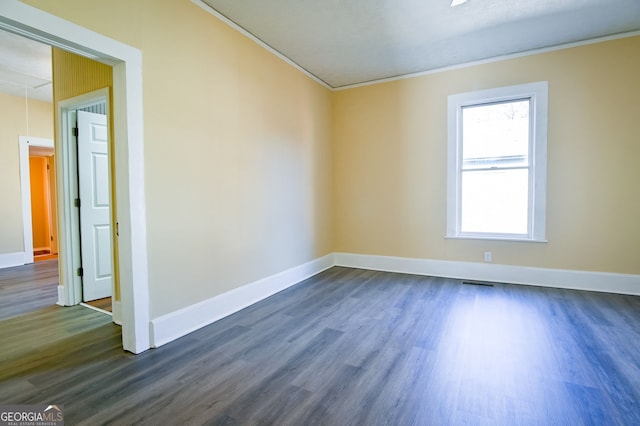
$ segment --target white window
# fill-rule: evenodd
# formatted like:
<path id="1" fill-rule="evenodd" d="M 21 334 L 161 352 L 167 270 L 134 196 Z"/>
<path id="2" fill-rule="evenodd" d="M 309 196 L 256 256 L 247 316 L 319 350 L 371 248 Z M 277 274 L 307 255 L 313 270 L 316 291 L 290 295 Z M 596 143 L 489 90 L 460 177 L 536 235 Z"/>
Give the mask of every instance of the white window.
<path id="1" fill-rule="evenodd" d="M 530 241 L 545 241 L 547 107 L 548 82 L 537 82 L 528 84 L 457 94 L 448 97 L 448 176 L 447 199 L 447 238 L 459 238 L 508 239 Z"/>

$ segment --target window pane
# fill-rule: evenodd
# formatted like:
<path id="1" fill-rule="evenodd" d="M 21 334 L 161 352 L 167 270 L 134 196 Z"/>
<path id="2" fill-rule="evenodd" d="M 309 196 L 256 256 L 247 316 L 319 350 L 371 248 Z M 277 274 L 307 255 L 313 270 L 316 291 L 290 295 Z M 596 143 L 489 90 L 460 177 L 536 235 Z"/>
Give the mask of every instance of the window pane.
<path id="1" fill-rule="evenodd" d="M 530 100 L 523 100 L 463 107 L 462 114 L 463 169 L 494 167 L 504 166 L 508 167 L 528 165 L 529 140 L 529 114 Z"/>
<path id="2" fill-rule="evenodd" d="M 528 234 L 528 169 L 510 170 L 468 171 L 462 173 L 461 232 L 468 233 Z"/>

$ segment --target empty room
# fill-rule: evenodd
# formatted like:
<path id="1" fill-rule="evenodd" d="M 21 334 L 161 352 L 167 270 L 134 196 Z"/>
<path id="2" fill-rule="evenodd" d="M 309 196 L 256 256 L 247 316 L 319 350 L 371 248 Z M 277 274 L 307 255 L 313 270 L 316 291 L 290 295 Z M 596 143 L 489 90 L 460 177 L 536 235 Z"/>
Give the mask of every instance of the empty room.
<path id="1" fill-rule="evenodd" d="M 0 29 L 48 54 L 51 76 L 15 83 L 19 64 L 0 37 L 0 126 L 0 341 L 0 421 L 30 420 L 29 413 L 74 424 L 401 425 L 640 424 L 640 3 L 636 0 L 539 1 L 511 0 L 344 2 L 181 0 L 100 2 L 93 0 L 3 0 L 0 4 Z M 37 241 L 24 190 L 29 151 L 36 146 L 50 150 L 48 186 L 55 257 L 33 262 L 48 238 Z M 49 87 L 51 99 L 36 99 L 32 92 Z M 36 63 L 24 47 L 23 63 Z"/>

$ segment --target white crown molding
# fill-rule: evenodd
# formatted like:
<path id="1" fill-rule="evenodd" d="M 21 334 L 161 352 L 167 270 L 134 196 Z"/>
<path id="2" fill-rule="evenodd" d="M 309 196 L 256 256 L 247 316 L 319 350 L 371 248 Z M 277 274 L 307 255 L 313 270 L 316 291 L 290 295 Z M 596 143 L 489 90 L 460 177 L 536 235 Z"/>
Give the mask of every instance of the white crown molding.
<path id="1" fill-rule="evenodd" d="M 381 79 L 376 79 L 364 82 L 336 87 L 331 87 L 331 91 L 338 91 L 373 85 L 418 77 L 471 67 L 485 64 L 541 54 L 556 51 L 600 43 L 625 38 L 632 37 L 640 35 L 640 31 L 633 31 L 613 35 L 589 39 L 576 42 L 568 43 L 510 54 L 497 56 L 479 60 L 413 73 L 400 75 Z"/>
<path id="2" fill-rule="evenodd" d="M 263 41 L 234 22 L 205 3 L 201 0 L 192 0 L 192 2 L 204 10 L 243 35 L 247 37 L 260 46 L 313 80 L 317 83 L 329 90 L 334 90 L 331 86 L 280 52 L 267 44 Z"/>
<path id="3" fill-rule="evenodd" d="M 190 0 L 195 4 L 256 43 L 268 51 L 303 73 L 313 80 L 331 91 L 338 91 L 373 85 L 407 79 L 480 65 L 555 51 L 593 44 L 640 35 L 640 31 L 634 31 L 600 37 L 536 49 L 529 50 L 522 52 L 496 56 L 469 62 L 412 73 L 399 75 L 385 78 L 375 79 L 368 81 L 340 86 L 332 86 L 317 76 L 301 66 L 282 53 L 270 46 L 262 40 L 246 30 L 242 27 L 201 0 Z"/>

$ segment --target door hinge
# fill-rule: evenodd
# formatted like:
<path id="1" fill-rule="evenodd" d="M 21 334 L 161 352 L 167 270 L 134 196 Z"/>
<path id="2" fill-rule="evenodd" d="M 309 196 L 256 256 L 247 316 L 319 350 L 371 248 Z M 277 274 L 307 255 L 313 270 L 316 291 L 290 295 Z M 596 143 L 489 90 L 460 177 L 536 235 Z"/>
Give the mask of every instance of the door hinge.
<path id="1" fill-rule="evenodd" d="M 53 239 L 53 236 L 50 236 L 50 241 L 53 241 L 54 237 Z"/>
<path id="2" fill-rule="evenodd" d="M 74 206 L 79 208 L 81 205 L 80 199 L 78 198 L 77 197 L 74 201 Z"/>
<path id="3" fill-rule="evenodd" d="M 79 277 L 83 277 L 83 268 L 81 267 L 77 269 L 77 274 Z"/>
<path id="4" fill-rule="evenodd" d="M 47 170 L 50 170 L 50 167 L 48 163 L 46 166 Z"/>
<path id="5" fill-rule="evenodd" d="M 72 130 L 72 132 L 73 136 L 77 137 L 79 132 L 78 129 L 78 127 L 74 127 Z"/>

